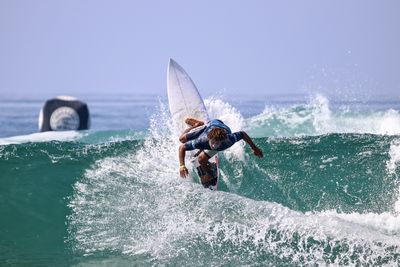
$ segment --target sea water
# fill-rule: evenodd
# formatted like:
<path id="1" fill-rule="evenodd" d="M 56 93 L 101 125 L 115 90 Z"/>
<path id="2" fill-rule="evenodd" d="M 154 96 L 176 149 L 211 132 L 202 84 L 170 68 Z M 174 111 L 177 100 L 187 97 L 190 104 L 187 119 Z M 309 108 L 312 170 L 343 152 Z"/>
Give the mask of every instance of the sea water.
<path id="1" fill-rule="evenodd" d="M 25 96 L 3 95 L 0 101 L 0 253 L 0 266 L 219 266 L 396 265 L 400 265 L 400 197 L 399 193 L 400 135 L 400 100 L 393 97 L 378 97 L 342 99 L 321 95 L 259 96 L 207 96 L 205 101 L 210 117 L 221 119 L 235 131 L 245 130 L 264 153 L 264 159 L 253 157 L 251 150 L 241 142 L 220 154 L 221 177 L 218 192 L 206 190 L 191 179 L 180 179 L 177 155 L 177 134 L 171 120 L 165 95 L 127 95 L 86 95 L 79 97 L 89 105 L 93 127 L 89 131 L 34 134 L 37 130 L 37 116 L 47 96 Z"/>

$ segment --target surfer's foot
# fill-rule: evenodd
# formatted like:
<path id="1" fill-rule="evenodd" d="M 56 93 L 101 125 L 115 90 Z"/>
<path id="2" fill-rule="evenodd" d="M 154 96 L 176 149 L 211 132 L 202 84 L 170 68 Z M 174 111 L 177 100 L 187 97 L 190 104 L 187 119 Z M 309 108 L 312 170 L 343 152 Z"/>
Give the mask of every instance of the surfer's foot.
<path id="1" fill-rule="evenodd" d="M 204 122 L 202 121 L 200 121 L 191 117 L 189 117 L 185 119 L 185 123 L 189 125 L 189 126 L 196 127 L 203 125 L 204 125 Z"/>

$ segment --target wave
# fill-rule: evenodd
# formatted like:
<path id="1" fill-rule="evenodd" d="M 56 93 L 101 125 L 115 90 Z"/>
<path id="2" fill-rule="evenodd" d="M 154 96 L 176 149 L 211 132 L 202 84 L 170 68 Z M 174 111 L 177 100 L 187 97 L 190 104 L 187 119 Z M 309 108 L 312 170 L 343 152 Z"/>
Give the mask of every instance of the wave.
<path id="1" fill-rule="evenodd" d="M 260 161 L 250 158 L 248 151 L 244 149 L 244 160 L 222 156 L 222 191 L 216 192 L 205 190 L 199 185 L 179 178 L 177 172 L 176 151 L 170 149 L 177 146 L 175 135 L 164 109 L 152 123 L 151 136 L 135 151 L 127 157 L 113 157 L 98 161 L 74 187 L 74 195 L 69 205 L 73 211 L 69 219 L 70 242 L 74 243 L 75 249 L 90 258 L 104 252 L 120 254 L 140 259 L 146 263 L 204 265 L 238 264 L 243 265 L 272 265 L 347 264 L 399 264 L 400 247 L 397 236 L 400 232 L 398 216 L 392 205 L 397 198 L 396 181 L 390 170 L 388 152 L 396 137 L 387 136 L 339 134 L 291 139 L 277 139 L 261 138 L 255 140 L 267 153 L 267 157 Z"/>
<path id="2" fill-rule="evenodd" d="M 180 179 L 178 172 L 177 151 L 178 141 L 166 106 L 161 105 L 150 121 L 148 133 L 116 132 L 88 132 L 73 140 L 63 141 L 25 142 L 0 146 L 0 198 L 4 206 L 1 211 L 7 220 L 1 222 L 2 236 L 1 247 L 15 248 L 7 257 L 16 251 L 27 251 L 27 246 L 18 245 L 31 238 L 31 255 L 59 257 L 60 248 L 67 262 L 83 265 L 106 265 L 110 263 L 150 265 L 342 265 L 395 265 L 400 263 L 400 245 L 398 238 L 400 233 L 398 167 L 400 163 L 400 140 L 398 136 L 361 133 L 334 133 L 299 135 L 293 132 L 279 137 L 266 132 L 254 140 L 266 154 L 263 160 L 253 157 L 247 147 L 240 143 L 221 154 L 221 183 L 218 192 L 205 190 L 191 179 Z M 242 128 L 252 131 L 248 119 L 244 119 L 238 110 L 219 99 L 208 99 L 206 104 L 212 116 L 220 117 L 235 130 Z M 32 232 L 47 239 L 36 238 Z"/>

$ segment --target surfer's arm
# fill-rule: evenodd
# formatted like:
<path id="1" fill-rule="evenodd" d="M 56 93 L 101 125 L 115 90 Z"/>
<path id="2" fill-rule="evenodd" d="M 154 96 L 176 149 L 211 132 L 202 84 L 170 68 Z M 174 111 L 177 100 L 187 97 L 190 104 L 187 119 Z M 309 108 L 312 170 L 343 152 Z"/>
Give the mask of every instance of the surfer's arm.
<path id="1" fill-rule="evenodd" d="M 241 132 L 242 136 L 244 141 L 250 146 L 253 151 L 254 154 L 259 157 L 263 157 L 263 153 L 254 143 L 250 137 L 246 132 L 242 131 Z"/>
<path id="2" fill-rule="evenodd" d="M 185 159 L 186 151 L 185 144 L 181 144 L 179 148 L 179 155 L 180 171 L 180 175 L 183 179 L 184 178 L 188 175 L 188 170 L 185 165 Z"/>

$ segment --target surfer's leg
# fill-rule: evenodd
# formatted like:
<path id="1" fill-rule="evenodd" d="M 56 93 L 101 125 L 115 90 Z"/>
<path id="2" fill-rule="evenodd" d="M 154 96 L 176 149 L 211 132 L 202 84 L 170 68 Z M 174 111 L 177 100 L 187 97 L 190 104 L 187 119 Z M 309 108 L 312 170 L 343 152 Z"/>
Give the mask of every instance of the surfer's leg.
<path id="1" fill-rule="evenodd" d="M 211 163 L 209 162 L 209 158 L 207 154 L 203 152 L 202 151 L 198 157 L 199 164 L 202 166 L 205 171 L 206 171 L 210 170 L 211 166 Z"/>
<path id="2" fill-rule="evenodd" d="M 202 134 L 206 127 L 206 125 L 202 125 L 204 126 L 198 126 L 194 127 L 194 126 L 187 129 L 183 132 L 179 138 L 179 139 L 181 143 L 185 143 L 188 141 L 193 140 L 197 138 Z"/>
<path id="3" fill-rule="evenodd" d="M 198 120 L 191 117 L 189 117 L 185 119 L 185 123 L 192 127 L 197 127 L 203 125 L 204 125 L 204 121 Z"/>
<path id="4" fill-rule="evenodd" d="M 209 159 L 217 153 L 219 152 L 217 151 L 207 151 L 207 153 L 206 154 L 203 150 L 198 157 L 198 160 L 200 165 L 203 170 L 204 175 L 200 177 L 201 179 L 202 184 L 204 184 L 216 178 L 214 173 L 213 172 L 212 165 L 209 161 Z"/>

